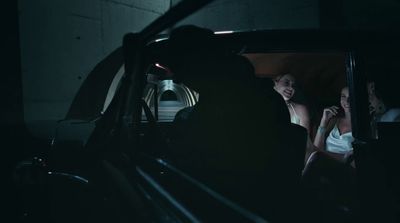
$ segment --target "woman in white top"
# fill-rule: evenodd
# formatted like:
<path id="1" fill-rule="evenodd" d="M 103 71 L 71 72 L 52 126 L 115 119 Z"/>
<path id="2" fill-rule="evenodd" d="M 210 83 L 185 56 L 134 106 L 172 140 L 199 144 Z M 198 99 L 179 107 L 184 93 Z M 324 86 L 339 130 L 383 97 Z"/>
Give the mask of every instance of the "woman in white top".
<path id="1" fill-rule="evenodd" d="M 336 106 L 332 106 L 324 109 L 322 117 L 314 141 L 315 149 L 308 159 L 302 175 L 302 183 L 309 200 L 314 200 L 317 205 L 322 201 L 329 203 L 328 209 L 324 209 L 325 213 L 338 214 L 337 209 L 345 207 L 350 215 L 359 208 L 359 201 L 357 195 L 357 187 L 355 174 L 354 163 L 348 166 L 349 157 L 352 153 L 353 149 L 351 143 L 353 142 L 349 98 L 349 89 L 346 87 L 341 90 L 340 107 Z"/>
<path id="2" fill-rule="evenodd" d="M 309 128 L 310 122 L 309 117 L 309 113 L 306 107 L 307 106 L 301 105 L 303 104 L 296 103 L 291 100 L 293 97 L 295 93 L 295 88 L 296 82 L 294 76 L 290 74 L 284 74 L 286 75 L 281 75 L 274 78 L 274 89 L 282 96 L 286 103 L 288 107 L 290 113 L 291 121 L 292 123 L 300 125 L 307 129 L 308 133 L 309 132 Z"/>
<path id="3" fill-rule="evenodd" d="M 352 143 L 354 139 L 352 135 L 351 119 L 349 97 L 349 92 L 348 87 L 345 87 L 341 90 L 340 107 L 336 106 L 332 106 L 324 109 L 322 117 L 316 135 L 314 139 L 314 145 L 317 151 L 320 151 L 339 161 L 346 162 L 348 157 L 353 153 Z"/>

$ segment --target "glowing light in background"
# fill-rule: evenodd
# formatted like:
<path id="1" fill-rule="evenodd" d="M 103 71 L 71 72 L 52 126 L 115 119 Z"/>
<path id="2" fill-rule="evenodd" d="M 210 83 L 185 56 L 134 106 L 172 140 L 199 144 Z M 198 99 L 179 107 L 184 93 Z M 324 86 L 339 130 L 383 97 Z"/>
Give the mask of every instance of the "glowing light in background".
<path id="1" fill-rule="evenodd" d="M 168 38 L 159 38 L 161 39 L 156 39 L 155 42 L 159 42 L 167 39 Z"/>
<path id="2" fill-rule="evenodd" d="M 233 31 L 218 31 L 214 32 L 214 34 L 229 34 L 235 32 Z"/>

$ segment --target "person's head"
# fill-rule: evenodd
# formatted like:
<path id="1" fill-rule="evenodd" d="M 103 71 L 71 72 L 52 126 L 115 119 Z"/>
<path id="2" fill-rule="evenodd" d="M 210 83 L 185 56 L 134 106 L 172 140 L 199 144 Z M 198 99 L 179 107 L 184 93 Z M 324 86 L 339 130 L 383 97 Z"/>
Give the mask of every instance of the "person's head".
<path id="1" fill-rule="evenodd" d="M 345 113 L 349 113 L 350 111 L 350 102 L 349 91 L 348 87 L 343 87 L 341 91 L 340 98 L 340 104 Z"/>
<path id="2" fill-rule="evenodd" d="M 375 82 L 371 81 L 367 83 L 367 87 L 369 104 L 369 110 L 371 114 L 379 114 L 384 113 L 385 109 L 385 106 L 383 102 L 379 96 L 377 95 L 375 86 Z"/>
<path id="3" fill-rule="evenodd" d="M 295 92 L 296 82 L 294 76 L 290 74 L 286 74 L 278 76 L 274 79 L 274 89 L 283 97 L 285 101 L 288 101 L 294 96 Z"/>
<path id="4" fill-rule="evenodd" d="M 213 64 L 213 58 L 217 57 L 222 54 L 221 46 L 218 45 L 214 34 L 211 30 L 191 25 L 185 25 L 172 30 L 168 41 L 167 50 L 168 54 L 167 57 L 167 67 L 171 70 L 174 75 L 174 82 L 181 82 L 197 91 L 210 81 L 214 77 L 210 77 L 209 72 Z"/>

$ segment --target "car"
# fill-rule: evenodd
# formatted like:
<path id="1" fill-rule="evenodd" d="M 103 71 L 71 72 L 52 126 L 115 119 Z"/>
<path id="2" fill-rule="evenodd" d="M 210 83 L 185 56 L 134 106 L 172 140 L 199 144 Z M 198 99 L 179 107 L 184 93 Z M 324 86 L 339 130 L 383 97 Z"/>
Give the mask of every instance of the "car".
<path id="1" fill-rule="evenodd" d="M 168 35 L 157 35 L 210 1 L 182 1 L 139 33 L 126 34 L 122 48 L 117 49 L 99 65 L 112 64 L 112 71 L 100 77 L 93 73 L 83 84 L 70 109 L 65 120 L 60 121 L 51 149 L 44 155 L 20 163 L 15 171 L 15 178 L 25 196 L 25 220 L 32 221 L 43 218 L 51 222 L 83 221 L 118 222 L 280 222 L 308 219 L 315 222 L 368 221 L 372 219 L 387 222 L 395 222 L 399 215 L 399 196 L 396 157 L 396 137 L 400 131 L 398 123 L 382 123 L 378 125 L 379 138 L 373 137 L 369 109 L 366 73 L 375 68 L 385 67 L 388 79 L 395 77 L 399 35 L 398 31 L 348 30 L 269 30 L 216 32 L 214 38 L 230 52 L 244 56 L 252 63 L 260 82 L 290 68 L 304 89 L 298 97 L 315 110 L 311 131 L 317 131 L 319 115 L 325 106 L 337 103 L 335 91 L 346 82 L 349 87 L 352 119 L 354 157 L 357 168 L 357 195 L 352 196 L 355 207 L 345 205 L 327 196 L 333 190 L 319 188 L 321 199 L 317 204 L 301 199 L 307 199 L 301 183 L 307 135 L 302 127 L 293 126 L 292 138 L 296 145 L 282 145 L 282 148 L 292 148 L 293 159 L 288 159 L 294 168 L 291 173 L 274 168 L 279 177 L 287 173 L 296 175 L 290 186 L 276 190 L 269 188 L 264 191 L 255 185 L 249 187 L 248 182 L 275 182 L 277 178 L 233 178 L 244 179 L 239 185 L 252 191 L 250 199 L 243 201 L 233 194 L 247 194 L 238 187 L 218 187 L 204 175 L 224 178 L 216 171 L 206 169 L 198 175 L 178 163 L 183 158 L 170 153 L 168 146 L 173 136 L 175 114 L 184 107 L 192 107 L 197 103 L 201 94 L 181 83 L 175 83 L 165 60 L 172 55 L 167 49 Z M 274 202 L 279 203 L 279 199 L 272 197 L 274 193 L 288 206 L 284 211 L 280 209 L 273 214 Z M 102 92 L 89 91 L 94 86 L 101 86 Z M 92 103 L 89 110 L 83 110 L 84 103 Z M 231 172 L 240 171 L 244 165 L 240 165 Z M 309 208 L 321 208 L 311 214 Z M 98 97 L 92 102 L 87 99 Z M 264 212 L 258 209 L 272 209 Z M 119 69 L 123 64 L 125 70 Z"/>

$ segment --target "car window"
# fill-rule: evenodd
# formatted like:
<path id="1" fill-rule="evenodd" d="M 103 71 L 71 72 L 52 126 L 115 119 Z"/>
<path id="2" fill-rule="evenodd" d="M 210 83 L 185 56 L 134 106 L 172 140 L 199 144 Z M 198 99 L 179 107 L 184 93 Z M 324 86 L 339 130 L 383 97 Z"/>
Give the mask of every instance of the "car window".
<path id="1" fill-rule="evenodd" d="M 393 134 L 386 127 L 385 123 L 392 123 L 396 125 L 395 123 L 400 123 L 400 99 L 398 89 L 398 84 L 400 80 L 398 76 L 399 70 L 397 64 L 400 57 L 392 52 L 394 51 L 387 51 L 383 49 L 380 49 L 364 54 L 365 71 L 364 71 L 367 78 L 367 85 L 369 109 L 371 117 L 371 127 L 373 138 L 379 138 L 379 135 Z"/>
<path id="2" fill-rule="evenodd" d="M 147 83 L 144 89 L 143 95 L 143 99 L 147 105 L 158 122 L 172 122 L 177 112 L 184 108 L 194 106 L 197 102 L 199 98 L 199 94 L 193 90 L 189 88 L 183 84 L 179 83 L 175 83 L 172 79 L 162 79 L 162 71 L 157 70 L 154 65 L 152 70 L 151 68 L 147 74 Z M 143 110 L 142 115 L 142 120 L 146 121 L 147 119 Z"/>

